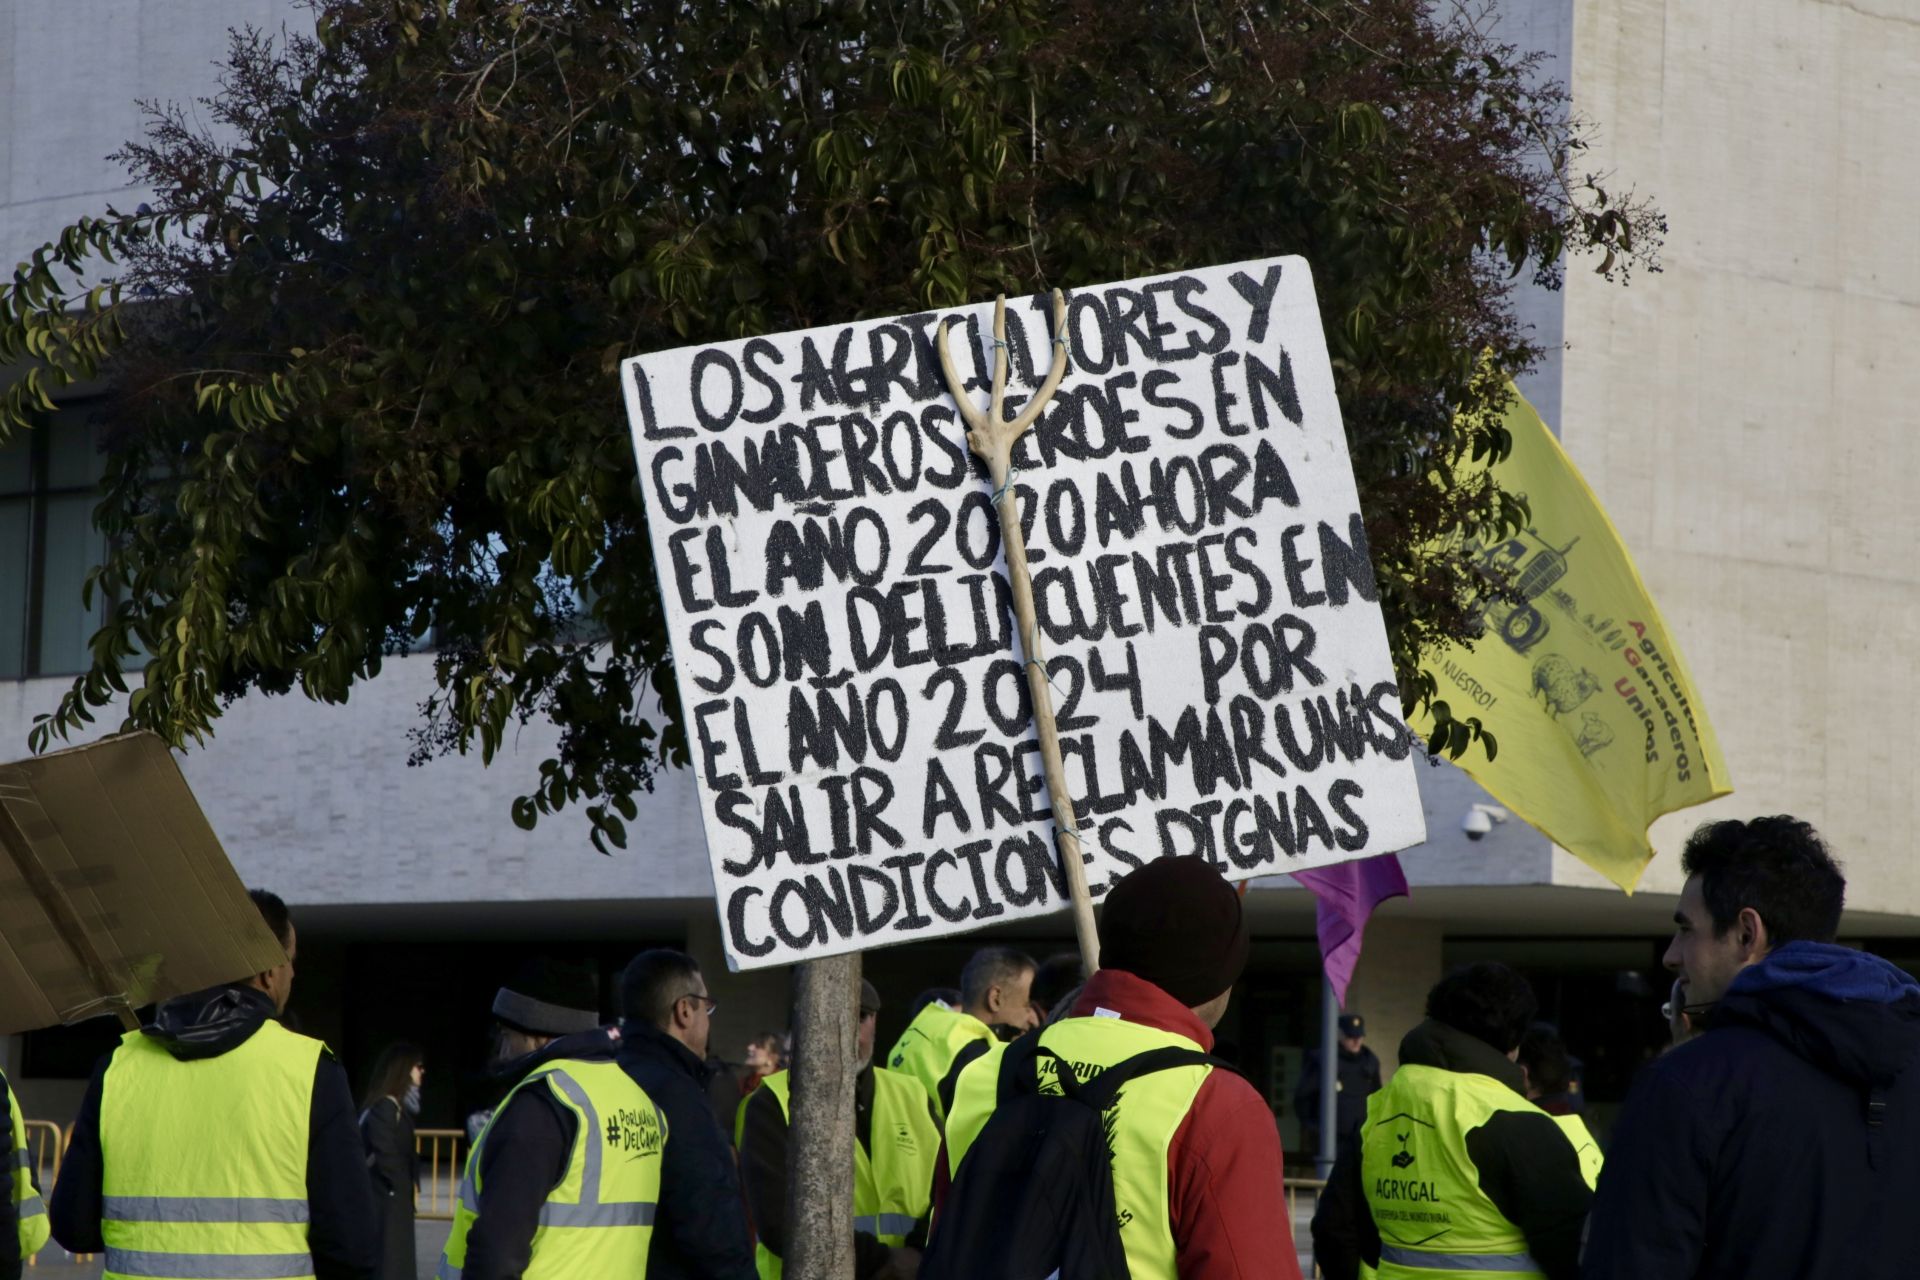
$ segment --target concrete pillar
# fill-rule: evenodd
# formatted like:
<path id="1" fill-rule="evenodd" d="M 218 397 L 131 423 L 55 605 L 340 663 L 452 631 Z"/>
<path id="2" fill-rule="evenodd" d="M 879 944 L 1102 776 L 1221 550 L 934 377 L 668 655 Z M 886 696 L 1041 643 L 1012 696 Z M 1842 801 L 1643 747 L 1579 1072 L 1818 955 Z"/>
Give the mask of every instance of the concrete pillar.
<path id="1" fill-rule="evenodd" d="M 717 1003 L 709 1051 L 729 1062 L 741 1062 L 748 1038 L 763 1032 L 783 1032 L 788 1029 L 791 1015 L 791 971 L 787 966 L 731 974 L 727 967 L 718 920 L 710 902 L 695 905 L 688 920 L 686 950 L 700 966 L 711 996 Z"/>
<path id="2" fill-rule="evenodd" d="M 1368 1044 L 1380 1059 L 1384 1076 L 1390 1076 L 1398 1064 L 1398 1046 L 1403 1036 L 1423 1019 L 1426 993 L 1442 975 L 1442 927 L 1439 922 L 1412 918 L 1396 918 L 1384 907 L 1368 924 L 1358 965 L 1349 987 L 1346 1009 L 1366 1017 Z"/>

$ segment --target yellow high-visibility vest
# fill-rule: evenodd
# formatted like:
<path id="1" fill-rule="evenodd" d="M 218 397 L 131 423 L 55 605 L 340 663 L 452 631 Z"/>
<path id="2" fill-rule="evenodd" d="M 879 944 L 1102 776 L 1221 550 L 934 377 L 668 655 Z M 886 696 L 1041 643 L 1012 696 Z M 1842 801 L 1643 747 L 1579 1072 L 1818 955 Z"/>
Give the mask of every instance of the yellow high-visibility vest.
<path id="1" fill-rule="evenodd" d="M 524 1280 L 575 1280 L 586 1277 L 641 1277 L 645 1273 L 658 1200 L 663 1152 L 670 1136 L 664 1115 L 628 1073 L 613 1060 L 559 1059 L 542 1063 L 508 1093 L 470 1153 L 438 1275 L 443 1280 L 458 1280 L 465 1263 L 468 1237 L 483 1208 L 482 1161 L 494 1123 L 521 1089 L 544 1089 L 576 1118 L 575 1137 L 565 1174 L 540 1209 Z"/>
<path id="2" fill-rule="evenodd" d="M 1582 1173 L 1591 1189 L 1597 1189 L 1597 1184 L 1603 1165 L 1603 1154 L 1596 1140 L 1580 1116 L 1575 1114 L 1553 1116 L 1554 1121 L 1567 1135 L 1574 1147 L 1579 1158 Z"/>
<path id="3" fill-rule="evenodd" d="M 937 1002 L 931 1002 L 917 1013 L 886 1058 L 887 1068 L 910 1075 L 922 1085 L 933 1102 L 936 1113 L 944 1124 L 945 1116 L 939 1097 L 939 1089 L 961 1048 L 976 1040 L 995 1041 L 993 1031 L 983 1022 L 969 1014 L 949 1009 Z"/>
<path id="4" fill-rule="evenodd" d="M 1506 1218 L 1480 1188 L 1478 1171 L 1468 1152 L 1466 1136 L 1500 1111 L 1547 1114 L 1493 1077 L 1418 1065 L 1402 1065 L 1385 1088 L 1370 1097 L 1361 1131 L 1363 1180 L 1367 1203 L 1381 1238 L 1380 1280 L 1545 1280 L 1522 1232 Z"/>
<path id="5" fill-rule="evenodd" d="M 1132 1280 L 1177 1280 L 1177 1247 L 1170 1218 L 1169 1149 L 1212 1067 L 1199 1065 L 1171 1068 L 1138 1077 L 1123 1087 L 1116 1103 L 1117 1120 L 1111 1125 L 1114 1194 L 1122 1241 Z M 1072 1065 L 1077 1079 L 1085 1082 L 1107 1068 L 1148 1051 L 1172 1047 L 1202 1052 L 1200 1045 L 1184 1036 L 1111 1017 L 1068 1018 L 1040 1032 L 1038 1044 Z M 962 1161 L 993 1114 L 1005 1046 L 998 1047 L 959 1073 L 947 1126 L 949 1176 L 958 1177 Z M 1042 1057 L 1039 1087 L 1044 1094 L 1062 1093 L 1048 1059 Z"/>
<path id="6" fill-rule="evenodd" d="M 103 1076 L 100 1112 L 103 1204 L 101 1230 L 106 1249 L 104 1276 L 213 1280 L 236 1276 L 300 1278 L 314 1275 L 308 1242 L 307 1162 L 312 1094 L 322 1043 L 267 1020 L 243 1043 L 222 1055 L 190 1060 L 178 1060 L 157 1040 L 135 1030 L 124 1035 Z"/>
<path id="7" fill-rule="evenodd" d="M 50 1227 L 44 1202 L 33 1186 L 33 1160 L 27 1144 L 25 1123 L 18 1099 L 4 1075 L 0 1073 L 0 1087 L 5 1087 L 9 1098 L 13 1141 L 12 1164 L 13 1169 L 12 1194 L 18 1223 L 19 1257 L 23 1260 L 33 1257 L 49 1239 Z"/>
<path id="8" fill-rule="evenodd" d="M 963 1068 L 956 1079 L 951 1106 L 946 1119 L 945 1141 L 948 1154 L 949 1179 L 957 1178 L 964 1157 L 992 1114 L 997 1102 L 999 1075 L 1007 1045 L 996 1041 L 984 1054 Z"/>
<path id="9" fill-rule="evenodd" d="M 903 1073 L 874 1067 L 874 1097 L 868 1148 L 855 1141 L 854 1222 L 856 1232 L 866 1232 L 889 1246 L 903 1246 L 918 1221 L 928 1214 L 941 1135 L 930 1114 L 928 1094 L 916 1079 Z M 770 1091 L 784 1114 L 790 1118 L 791 1074 L 784 1070 L 767 1077 L 760 1087 Z M 756 1266 L 761 1280 L 780 1280 L 784 1264 L 763 1242 L 756 1245 Z"/>

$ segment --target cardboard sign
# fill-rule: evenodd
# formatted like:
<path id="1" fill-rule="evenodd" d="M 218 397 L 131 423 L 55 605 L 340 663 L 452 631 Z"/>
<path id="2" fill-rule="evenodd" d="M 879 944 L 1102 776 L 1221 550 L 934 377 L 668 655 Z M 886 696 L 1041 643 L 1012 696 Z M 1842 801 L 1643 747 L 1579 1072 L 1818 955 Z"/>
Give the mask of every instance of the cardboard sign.
<path id="1" fill-rule="evenodd" d="M 131 1008 L 263 972 L 285 962 L 285 953 L 253 905 L 163 741 L 150 732 L 114 737 L 70 750 L 0 766 L 0 1033 L 9 1034 Z"/>
<path id="2" fill-rule="evenodd" d="M 1423 820 L 1309 270 L 1291 257 L 1116 284 L 1071 294 L 1066 335 L 1072 370 L 1017 450 L 1012 491 L 995 495 L 968 448 L 934 351 L 936 325 L 951 324 L 956 361 L 983 402 L 991 370 L 991 304 L 657 353 L 626 361 L 623 381 L 698 780 L 726 948 L 737 969 L 964 931 L 1063 908 L 1066 901 L 1022 664 L 1042 661 L 1050 679 L 1093 897 L 1147 858 L 1197 852 L 1235 879 L 1279 873 L 1400 849 L 1424 839 Z M 1009 304 L 1009 417 L 1044 376 L 1051 354 L 1046 297 Z M 1043 642 L 1035 655 L 1020 651 L 994 502 L 1019 503 Z"/>

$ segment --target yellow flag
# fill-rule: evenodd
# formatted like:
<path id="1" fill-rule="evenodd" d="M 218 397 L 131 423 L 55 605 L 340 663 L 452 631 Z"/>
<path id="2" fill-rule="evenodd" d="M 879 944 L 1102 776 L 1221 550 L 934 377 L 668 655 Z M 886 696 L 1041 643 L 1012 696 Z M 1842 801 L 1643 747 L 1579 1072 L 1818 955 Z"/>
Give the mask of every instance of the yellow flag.
<path id="1" fill-rule="evenodd" d="M 1491 761 L 1476 743 L 1456 763 L 1526 822 L 1631 893 L 1653 854 L 1646 829 L 1660 815 L 1729 793 L 1725 761 L 1686 665 L 1618 534 L 1575 466 L 1533 408 L 1515 391 L 1503 423 L 1513 438 L 1510 455 L 1491 470 L 1502 489 L 1527 498 L 1532 522 L 1512 539 L 1479 541 L 1469 548 L 1483 566 L 1503 573 L 1525 603 L 1490 597 L 1481 608 L 1485 633 L 1470 650 L 1456 645 L 1433 656 L 1426 667 L 1456 720 L 1476 716 L 1495 734 L 1498 750 Z M 1424 710 L 1411 727 L 1430 737 L 1434 722 Z"/>

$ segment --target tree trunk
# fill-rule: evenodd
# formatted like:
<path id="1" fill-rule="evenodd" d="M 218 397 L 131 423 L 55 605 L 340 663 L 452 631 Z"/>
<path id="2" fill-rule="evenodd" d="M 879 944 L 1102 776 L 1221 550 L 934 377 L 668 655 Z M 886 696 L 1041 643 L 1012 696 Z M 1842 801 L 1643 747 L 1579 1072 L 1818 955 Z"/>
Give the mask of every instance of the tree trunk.
<path id="1" fill-rule="evenodd" d="M 787 1253 L 782 1274 L 789 1280 L 853 1280 L 853 1174 L 860 956 L 856 953 L 803 962 L 798 966 L 794 1010 L 794 1046 L 788 1152 Z"/>

